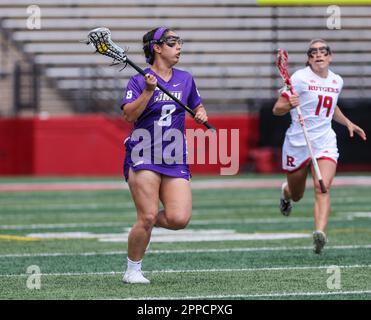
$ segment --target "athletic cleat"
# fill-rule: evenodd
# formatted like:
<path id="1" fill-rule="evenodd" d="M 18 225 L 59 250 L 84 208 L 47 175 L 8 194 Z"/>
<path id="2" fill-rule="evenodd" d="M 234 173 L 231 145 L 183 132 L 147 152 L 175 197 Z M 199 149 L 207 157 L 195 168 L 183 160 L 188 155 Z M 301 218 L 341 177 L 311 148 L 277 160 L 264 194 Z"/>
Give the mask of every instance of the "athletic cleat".
<path id="1" fill-rule="evenodd" d="M 280 205 L 280 210 L 283 216 L 289 216 L 291 212 L 292 208 L 292 205 L 290 200 L 288 200 L 284 199 L 284 189 L 287 184 L 287 182 L 286 182 L 282 184 L 281 192 Z"/>
<path id="2" fill-rule="evenodd" d="M 321 253 L 324 247 L 327 242 L 327 238 L 325 233 L 321 231 L 316 231 L 314 232 L 313 233 L 313 237 L 314 253 L 319 254 Z"/>
<path id="3" fill-rule="evenodd" d="M 131 270 L 127 270 L 124 275 L 123 278 L 123 282 L 129 284 L 149 284 L 150 282 L 149 280 L 144 277 L 142 271 Z"/>
<path id="4" fill-rule="evenodd" d="M 280 200 L 280 210 L 283 216 L 289 216 L 291 212 L 292 208 L 291 202 L 290 200 L 286 200 L 282 198 Z"/>

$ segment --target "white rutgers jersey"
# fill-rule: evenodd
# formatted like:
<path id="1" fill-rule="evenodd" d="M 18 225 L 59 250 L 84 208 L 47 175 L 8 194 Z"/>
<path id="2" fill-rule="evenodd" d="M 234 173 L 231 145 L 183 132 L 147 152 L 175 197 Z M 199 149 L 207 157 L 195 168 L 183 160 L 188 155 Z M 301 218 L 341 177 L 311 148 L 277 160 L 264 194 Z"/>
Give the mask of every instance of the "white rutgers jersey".
<path id="1" fill-rule="evenodd" d="M 327 78 L 321 78 L 312 71 L 310 67 L 306 67 L 295 72 L 291 79 L 294 91 L 299 97 L 300 105 L 305 124 L 315 158 L 326 158 L 332 160 L 336 163 L 339 155 L 337 148 L 336 135 L 332 128 L 331 124 L 334 112 L 337 105 L 338 98 L 343 86 L 343 81 L 341 77 L 329 71 Z M 282 166 L 285 171 L 293 172 L 305 166 L 310 160 L 310 155 L 303 132 L 299 122 L 296 107 L 290 111 L 292 121 L 290 126 L 287 131 L 282 151 Z M 282 92 L 283 97 L 288 95 L 288 92 Z"/>
<path id="2" fill-rule="evenodd" d="M 299 97 L 300 105 L 305 124 L 313 149 L 319 149 L 334 139 L 336 140 L 336 136 L 332 128 L 331 124 L 335 108 L 341 91 L 343 86 L 343 79 L 338 75 L 329 70 L 327 78 L 322 78 L 314 73 L 309 66 L 295 72 L 291 78 L 294 91 Z M 290 144 L 295 147 L 305 146 L 306 143 L 302 129 L 299 122 L 296 107 L 290 111 L 291 117 L 291 124 L 286 133 L 286 138 Z M 282 95 L 285 96 L 288 92 L 283 92 Z"/>

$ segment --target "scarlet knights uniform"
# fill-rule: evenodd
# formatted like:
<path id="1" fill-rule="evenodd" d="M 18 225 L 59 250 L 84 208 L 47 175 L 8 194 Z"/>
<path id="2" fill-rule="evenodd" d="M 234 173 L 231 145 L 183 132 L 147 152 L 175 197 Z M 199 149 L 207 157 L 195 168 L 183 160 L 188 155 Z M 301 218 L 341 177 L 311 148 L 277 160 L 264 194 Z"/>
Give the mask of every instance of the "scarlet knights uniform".
<path id="1" fill-rule="evenodd" d="M 133 130 L 131 134 L 125 141 L 126 155 L 124 163 L 124 175 L 127 181 L 128 179 L 129 168 L 135 171 L 142 170 L 150 170 L 168 176 L 182 178 L 189 180 L 191 176 L 187 159 L 187 151 L 186 140 L 184 135 L 185 111 L 179 104 L 174 101 L 157 87 L 143 112 L 135 122 Z M 200 105 L 202 101 L 197 89 L 193 78 L 190 73 L 174 68 L 172 70 L 173 74 L 170 80 L 166 82 L 148 67 L 144 72 L 154 75 L 159 83 L 161 84 L 171 93 L 190 108 L 194 109 Z M 141 94 L 145 88 L 145 81 L 143 76 L 139 74 L 134 76 L 130 79 L 126 89 L 122 104 L 124 109 L 126 104 L 135 101 Z"/>
<path id="2" fill-rule="evenodd" d="M 322 78 L 315 74 L 309 66 L 295 72 L 291 78 L 294 91 L 299 97 L 301 110 L 308 133 L 308 137 L 311 143 L 314 155 L 317 159 L 324 158 L 330 159 L 336 163 L 339 156 L 337 146 L 336 135 L 332 128 L 331 124 L 335 108 L 341 91 L 343 86 L 343 79 L 329 70 L 327 78 Z M 298 115 L 295 107 L 290 111 L 291 117 L 291 124 L 286 133 L 282 154 L 282 165 L 284 170 L 290 172 L 296 171 L 306 165 L 310 160 L 310 155 L 301 126 L 298 120 Z M 288 98 L 289 92 L 283 90 L 281 95 Z"/>

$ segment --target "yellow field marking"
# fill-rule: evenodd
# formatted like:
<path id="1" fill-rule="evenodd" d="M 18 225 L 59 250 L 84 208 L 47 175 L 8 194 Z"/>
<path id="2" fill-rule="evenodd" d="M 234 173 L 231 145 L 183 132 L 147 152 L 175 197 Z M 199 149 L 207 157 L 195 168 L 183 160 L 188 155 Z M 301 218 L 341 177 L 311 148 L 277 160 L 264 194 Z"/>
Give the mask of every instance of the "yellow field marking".
<path id="1" fill-rule="evenodd" d="M 32 237 L 19 236 L 13 235 L 9 235 L 3 234 L 1 235 L 0 236 L 0 240 L 15 241 L 36 241 L 41 240 L 40 238 Z"/>

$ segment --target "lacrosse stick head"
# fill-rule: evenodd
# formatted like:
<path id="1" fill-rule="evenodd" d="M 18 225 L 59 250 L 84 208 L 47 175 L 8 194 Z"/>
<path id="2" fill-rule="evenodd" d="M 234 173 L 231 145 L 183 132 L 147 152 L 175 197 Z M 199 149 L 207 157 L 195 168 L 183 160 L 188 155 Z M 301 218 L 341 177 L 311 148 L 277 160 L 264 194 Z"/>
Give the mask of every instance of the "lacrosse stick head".
<path id="1" fill-rule="evenodd" d="M 125 63 L 127 59 L 126 51 L 114 43 L 111 38 L 111 33 L 109 29 L 104 27 L 100 27 L 92 30 L 89 32 L 88 37 L 86 44 L 91 44 L 95 48 L 97 52 L 103 55 L 113 58 L 115 60 L 112 62 L 120 62 Z"/>
<path id="2" fill-rule="evenodd" d="M 277 58 L 277 67 L 284 82 L 291 94 L 294 94 L 294 89 L 293 89 L 290 77 L 288 70 L 288 56 L 287 52 L 281 49 L 278 49 Z"/>
<path id="3" fill-rule="evenodd" d="M 288 56 L 287 52 L 281 49 L 278 49 L 277 56 L 277 62 L 276 64 L 281 76 L 284 81 L 286 85 L 291 85 L 290 77 L 288 71 Z"/>

